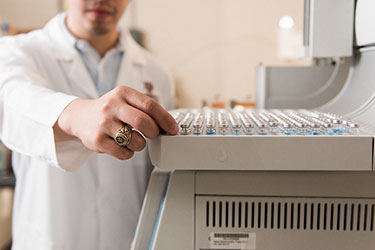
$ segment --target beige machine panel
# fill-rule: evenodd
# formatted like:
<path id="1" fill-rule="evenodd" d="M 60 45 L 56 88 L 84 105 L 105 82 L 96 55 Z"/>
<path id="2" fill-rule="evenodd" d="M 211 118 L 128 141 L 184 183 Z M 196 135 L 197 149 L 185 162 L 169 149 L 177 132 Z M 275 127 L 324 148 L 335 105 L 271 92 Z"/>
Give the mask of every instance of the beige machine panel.
<path id="1" fill-rule="evenodd" d="M 156 139 L 152 140 L 149 148 L 152 162 L 156 166 L 163 169 L 195 169 L 218 170 L 294 170 L 307 171 L 312 170 L 335 171 L 351 171 L 355 170 L 372 171 L 372 159 L 373 153 L 372 149 L 373 137 L 369 136 L 266 136 L 254 136 L 250 138 L 243 136 L 211 136 L 161 136 Z"/>
<path id="2" fill-rule="evenodd" d="M 351 250 L 355 249 L 368 250 L 372 249 L 375 243 L 374 220 L 374 213 L 375 199 L 345 199 L 327 198 L 251 197 L 201 196 L 196 196 L 196 250 L 220 249 L 267 250 L 296 250 L 329 249 Z"/>

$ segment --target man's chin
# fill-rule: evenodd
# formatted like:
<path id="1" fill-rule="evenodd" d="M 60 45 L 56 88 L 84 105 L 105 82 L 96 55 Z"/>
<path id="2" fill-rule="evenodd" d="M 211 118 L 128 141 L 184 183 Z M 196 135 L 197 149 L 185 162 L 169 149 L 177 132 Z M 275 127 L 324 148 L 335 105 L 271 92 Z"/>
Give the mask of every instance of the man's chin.
<path id="1" fill-rule="evenodd" d="M 111 30 L 109 28 L 105 27 L 93 27 L 90 31 L 92 34 L 97 35 L 104 35 L 108 34 Z"/>
<path id="2" fill-rule="evenodd" d="M 102 21 L 98 20 L 91 22 L 91 24 L 87 26 L 89 32 L 94 35 L 105 35 L 111 32 L 116 26 L 109 22 Z"/>

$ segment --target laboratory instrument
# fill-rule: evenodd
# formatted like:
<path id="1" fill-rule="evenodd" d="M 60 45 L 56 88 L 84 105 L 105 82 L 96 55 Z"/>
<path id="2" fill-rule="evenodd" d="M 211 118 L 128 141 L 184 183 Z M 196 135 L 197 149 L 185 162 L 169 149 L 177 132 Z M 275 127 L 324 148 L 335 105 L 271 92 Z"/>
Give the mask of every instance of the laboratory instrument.
<path id="1" fill-rule="evenodd" d="M 179 124 L 180 130 L 177 136 L 162 135 L 150 142 L 149 149 L 152 162 L 158 168 L 152 173 L 132 249 L 166 250 L 170 249 L 197 250 L 239 249 L 244 250 L 313 250 L 317 249 L 334 250 L 373 250 L 375 243 L 375 175 L 374 170 L 375 100 L 375 31 L 374 0 L 305 0 L 305 55 L 311 57 L 314 62 L 311 66 L 291 67 L 276 67 L 260 65 L 257 70 L 257 109 L 198 109 L 176 110 L 170 112 Z"/>

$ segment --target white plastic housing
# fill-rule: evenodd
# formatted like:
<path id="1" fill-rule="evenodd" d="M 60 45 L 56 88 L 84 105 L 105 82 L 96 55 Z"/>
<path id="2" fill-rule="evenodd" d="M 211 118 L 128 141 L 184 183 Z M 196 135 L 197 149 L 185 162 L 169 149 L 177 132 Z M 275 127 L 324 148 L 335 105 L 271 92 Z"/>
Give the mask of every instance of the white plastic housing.
<path id="1" fill-rule="evenodd" d="M 374 13 L 375 7 L 375 0 L 358 0 L 356 8 L 356 23 L 355 27 L 356 35 L 356 42 L 358 46 L 364 46 L 371 45 L 375 44 L 375 17 Z"/>
<path id="2" fill-rule="evenodd" d="M 306 57 L 319 58 L 342 57 L 348 57 L 352 56 L 353 44 L 354 14 L 355 2 L 354 0 L 305 0 L 305 7 L 304 40 L 304 53 Z"/>

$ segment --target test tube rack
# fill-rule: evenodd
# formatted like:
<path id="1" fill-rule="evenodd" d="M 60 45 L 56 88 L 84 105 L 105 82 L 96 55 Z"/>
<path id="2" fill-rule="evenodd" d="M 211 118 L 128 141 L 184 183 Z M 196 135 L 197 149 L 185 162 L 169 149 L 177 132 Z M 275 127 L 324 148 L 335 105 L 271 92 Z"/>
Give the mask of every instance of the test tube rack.
<path id="1" fill-rule="evenodd" d="M 359 123 L 336 114 L 312 110 L 264 110 L 244 109 L 240 110 L 216 109 L 193 109 L 189 110 L 175 110 L 170 112 L 179 125 L 179 132 L 177 136 L 163 135 L 151 141 L 149 147 L 152 163 L 159 168 L 170 169 L 244 170 L 265 170 L 350 171 L 354 165 L 356 170 L 371 171 L 373 167 L 373 136 L 362 130 Z"/>

